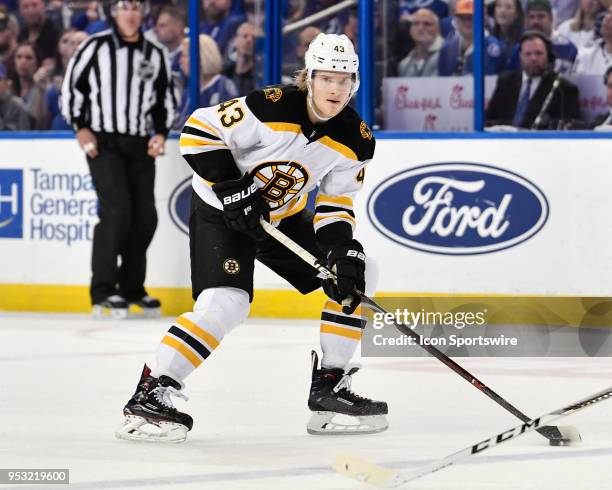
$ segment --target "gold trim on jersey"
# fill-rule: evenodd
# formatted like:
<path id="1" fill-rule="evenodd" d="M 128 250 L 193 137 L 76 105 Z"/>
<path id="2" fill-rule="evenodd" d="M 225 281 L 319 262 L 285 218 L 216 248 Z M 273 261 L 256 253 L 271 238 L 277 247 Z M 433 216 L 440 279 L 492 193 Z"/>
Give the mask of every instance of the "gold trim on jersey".
<path id="1" fill-rule="evenodd" d="M 298 124 L 282 122 L 266 122 L 264 124 L 274 131 L 292 132 L 298 134 L 302 133 L 301 126 Z"/>
<path id="2" fill-rule="evenodd" d="M 214 135 L 218 137 L 220 137 L 219 133 L 212 127 L 204 123 L 192 116 L 187 119 L 186 125 L 188 125 L 192 124 L 200 127 L 209 131 Z"/>
<path id="3" fill-rule="evenodd" d="M 179 146 L 182 148 L 187 147 L 208 146 L 212 146 L 223 147 L 227 148 L 226 144 L 222 142 L 213 142 L 197 139 L 190 135 L 189 137 L 181 135 L 179 142 Z"/>
<path id="4" fill-rule="evenodd" d="M 331 196 L 320 194 L 316 197 L 315 206 L 324 205 L 335 206 L 339 206 L 343 208 L 350 209 L 352 210 L 353 206 L 353 201 L 351 197 L 345 196 Z"/>
<path id="5" fill-rule="evenodd" d="M 349 159 L 358 161 L 359 160 L 355 152 L 347 146 L 339 142 L 334 140 L 328 136 L 323 136 L 317 141 L 322 144 L 340 153 Z"/>
<path id="6" fill-rule="evenodd" d="M 270 212 L 270 216 L 271 220 L 278 221 L 288 217 L 296 214 L 304 209 L 307 203 L 307 195 L 302 195 L 296 200 L 291 202 L 287 210 L 281 213 L 276 213 L 273 211 Z"/>
<path id="7" fill-rule="evenodd" d="M 321 220 L 332 219 L 346 220 L 351 222 L 354 227 L 356 223 L 355 219 L 346 213 L 339 212 L 339 213 L 333 212 L 335 213 L 319 213 L 314 217 L 313 222 L 316 226 Z"/>

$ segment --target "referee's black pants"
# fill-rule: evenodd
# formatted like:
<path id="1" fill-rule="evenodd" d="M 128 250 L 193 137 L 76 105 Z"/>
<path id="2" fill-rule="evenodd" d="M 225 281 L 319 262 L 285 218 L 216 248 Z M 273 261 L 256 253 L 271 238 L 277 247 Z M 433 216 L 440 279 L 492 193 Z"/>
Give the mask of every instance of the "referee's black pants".
<path id="1" fill-rule="evenodd" d="M 157 224 L 157 217 L 154 194 L 155 162 L 153 158 L 147 155 L 148 138 L 141 137 L 96 133 L 98 144 L 98 155 L 95 159 L 87 158 L 99 203 L 98 213 L 100 222 L 94 228 L 92 262 L 92 276 L 90 292 L 93 305 L 114 294 L 119 294 L 129 301 L 134 301 L 145 295 L 144 283 L 146 271 L 146 251 L 153 237 Z"/>

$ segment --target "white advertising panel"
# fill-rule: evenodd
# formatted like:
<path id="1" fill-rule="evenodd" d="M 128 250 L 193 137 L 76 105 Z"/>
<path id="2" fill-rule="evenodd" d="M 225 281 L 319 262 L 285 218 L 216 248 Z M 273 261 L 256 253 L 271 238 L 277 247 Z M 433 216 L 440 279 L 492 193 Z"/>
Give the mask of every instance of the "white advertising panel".
<path id="1" fill-rule="evenodd" d="M 612 170 L 608 157 L 612 152 L 612 140 L 378 140 L 376 156 L 367 169 L 364 189 L 356 199 L 357 235 L 369 255 L 377 260 L 380 270 L 379 291 L 414 293 L 486 293 L 594 296 L 612 295 L 612 226 L 610 222 Z M 0 246 L 2 250 L 0 284 L 89 285 L 91 241 L 97 219 L 95 194 L 84 157 L 73 140 L 3 140 L 0 156 Z M 166 156 L 157 161 L 156 194 L 159 224 L 148 254 L 147 286 L 190 289 L 188 230 L 191 171 L 178 155 L 178 141 L 171 140 Z M 268 269 L 257 266 L 255 287 L 261 290 L 287 289 L 291 286 Z"/>

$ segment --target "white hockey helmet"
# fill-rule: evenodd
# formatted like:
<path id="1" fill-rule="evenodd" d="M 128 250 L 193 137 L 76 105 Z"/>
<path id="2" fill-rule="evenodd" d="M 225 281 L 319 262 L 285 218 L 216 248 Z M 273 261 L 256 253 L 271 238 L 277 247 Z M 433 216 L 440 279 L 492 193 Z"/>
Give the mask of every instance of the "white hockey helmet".
<path id="1" fill-rule="evenodd" d="M 352 42 L 345 34 L 340 35 L 320 33 L 310 44 L 305 56 L 305 66 L 308 72 L 308 78 L 312 80 L 312 73 L 316 70 L 349 73 L 354 74 L 354 86 L 351 95 L 357 92 L 359 85 L 359 76 L 358 72 L 359 64 L 359 59 L 356 53 Z"/>
<path id="2" fill-rule="evenodd" d="M 359 69 L 359 58 L 350 39 L 344 34 L 340 35 L 320 33 L 310 44 L 305 56 L 305 67 L 307 71 L 307 81 L 309 96 L 309 103 L 314 110 L 312 102 L 312 78 L 314 71 L 318 70 L 336 72 L 349 73 L 353 75 L 353 81 L 349 97 L 345 105 L 348 104 L 348 100 L 357 92 L 360 85 L 358 67 Z M 320 116 L 315 112 L 316 116 L 323 120 L 327 119 Z"/>

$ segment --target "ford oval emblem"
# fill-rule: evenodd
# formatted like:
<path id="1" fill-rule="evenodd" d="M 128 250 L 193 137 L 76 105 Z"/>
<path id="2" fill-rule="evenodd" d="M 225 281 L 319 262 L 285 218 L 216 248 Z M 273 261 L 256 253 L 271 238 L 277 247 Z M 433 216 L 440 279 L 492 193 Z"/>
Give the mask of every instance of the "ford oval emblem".
<path id="1" fill-rule="evenodd" d="M 192 193 L 192 187 L 191 185 L 192 177 L 189 177 L 178 184 L 171 194 L 169 201 L 169 214 L 174 224 L 183 232 L 188 235 L 189 233 L 189 216 Z"/>
<path id="2" fill-rule="evenodd" d="M 367 206 L 369 218 L 378 231 L 393 241 L 411 248 L 426 252 L 450 255 L 465 255 L 489 253 L 515 246 L 527 240 L 540 231 L 547 221 L 549 213 L 548 201 L 543 193 L 535 184 L 516 173 L 489 165 L 470 163 L 439 163 L 416 167 L 400 172 L 377 186 L 369 197 Z"/>

